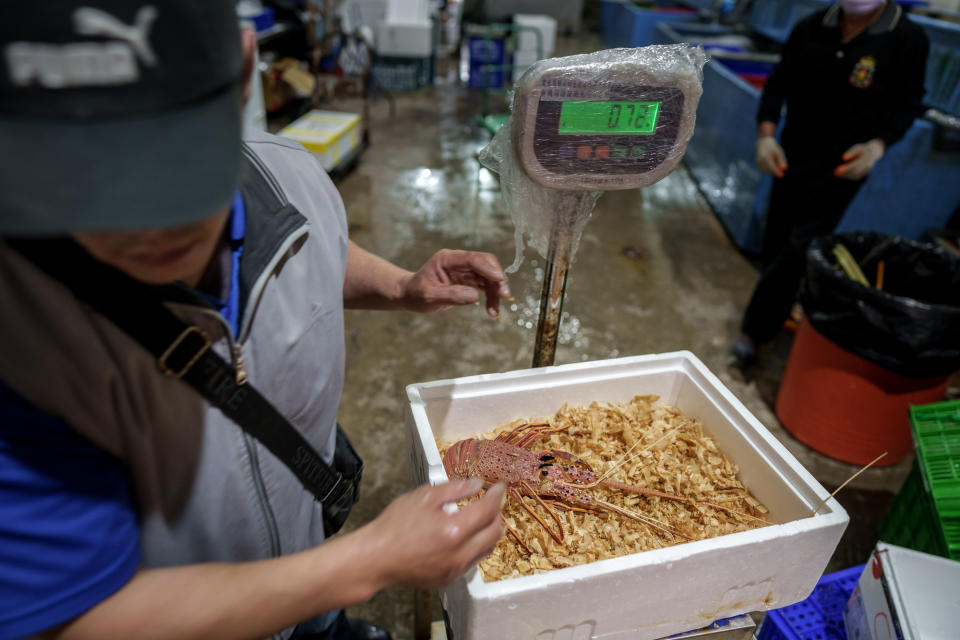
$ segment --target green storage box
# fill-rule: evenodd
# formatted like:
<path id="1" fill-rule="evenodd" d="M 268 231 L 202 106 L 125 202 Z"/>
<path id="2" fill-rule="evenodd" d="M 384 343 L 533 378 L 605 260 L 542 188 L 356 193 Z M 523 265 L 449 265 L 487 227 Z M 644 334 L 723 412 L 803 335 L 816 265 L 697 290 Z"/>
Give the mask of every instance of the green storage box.
<path id="1" fill-rule="evenodd" d="M 911 407 L 910 420 L 916 446 L 916 460 L 879 531 L 881 541 L 953 559 L 960 560 L 960 400 Z"/>

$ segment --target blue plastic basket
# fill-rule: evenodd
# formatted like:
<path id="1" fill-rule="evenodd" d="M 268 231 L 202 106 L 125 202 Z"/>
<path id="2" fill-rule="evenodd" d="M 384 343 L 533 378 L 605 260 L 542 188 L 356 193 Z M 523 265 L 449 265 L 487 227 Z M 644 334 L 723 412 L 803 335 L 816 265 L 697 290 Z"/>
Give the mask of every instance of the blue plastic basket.
<path id="1" fill-rule="evenodd" d="M 758 635 L 758 640 L 846 640 L 843 616 L 846 604 L 854 590 L 865 565 L 862 565 L 822 576 L 811 595 L 805 600 L 796 604 L 767 612 Z"/>

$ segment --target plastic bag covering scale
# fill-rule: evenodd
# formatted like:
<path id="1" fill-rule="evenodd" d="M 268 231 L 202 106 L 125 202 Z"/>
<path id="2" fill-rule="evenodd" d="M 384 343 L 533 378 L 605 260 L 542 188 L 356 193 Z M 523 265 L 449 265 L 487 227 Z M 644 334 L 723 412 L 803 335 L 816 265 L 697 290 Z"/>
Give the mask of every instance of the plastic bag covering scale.
<path id="1" fill-rule="evenodd" d="M 581 233 L 602 191 L 637 188 L 653 184 L 670 173 L 681 160 L 694 130 L 696 110 L 702 90 L 702 68 L 708 58 L 701 47 L 684 44 L 616 49 L 539 61 L 528 69 L 515 84 L 510 118 L 480 155 L 481 164 L 500 175 L 503 199 L 516 227 L 517 258 L 507 270 L 514 273 L 522 262 L 524 239 L 545 258 L 550 242 L 565 234 L 575 253 Z"/>

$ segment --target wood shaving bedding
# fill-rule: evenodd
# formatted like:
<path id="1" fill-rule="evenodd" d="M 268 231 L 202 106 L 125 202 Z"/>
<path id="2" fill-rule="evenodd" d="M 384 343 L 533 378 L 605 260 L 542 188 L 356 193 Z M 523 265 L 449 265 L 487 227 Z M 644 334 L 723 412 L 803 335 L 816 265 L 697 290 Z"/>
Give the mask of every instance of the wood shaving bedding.
<path id="1" fill-rule="evenodd" d="M 564 407 L 551 419 L 517 420 L 478 437 L 491 438 L 529 422 L 548 422 L 552 426 L 567 426 L 565 431 L 539 439 L 530 446 L 531 451 L 554 448 L 568 452 L 586 461 L 600 476 L 612 468 L 632 448 L 625 462 L 610 475 L 609 480 L 692 498 L 699 504 L 629 493 L 603 486 L 585 490 L 596 498 L 663 523 L 695 541 L 766 526 L 762 519 L 768 512 L 737 479 L 738 468 L 720 452 L 714 440 L 703 433 L 701 421 L 687 417 L 675 408 L 657 403 L 658 397 L 650 394 L 625 403 L 594 403 L 587 407 Z M 557 510 L 564 530 L 564 544 L 557 544 L 542 526 L 510 498 L 503 511 L 506 522 L 518 532 L 532 552 L 528 554 L 511 535 L 505 535 L 479 567 L 485 581 L 490 582 L 577 565 L 682 543 L 687 541 L 615 513 L 590 514 Z M 528 503 L 554 528 L 554 520 L 528 498 Z M 709 502 L 747 515 L 739 515 L 701 503 Z M 442 455 L 454 443 L 437 442 Z"/>

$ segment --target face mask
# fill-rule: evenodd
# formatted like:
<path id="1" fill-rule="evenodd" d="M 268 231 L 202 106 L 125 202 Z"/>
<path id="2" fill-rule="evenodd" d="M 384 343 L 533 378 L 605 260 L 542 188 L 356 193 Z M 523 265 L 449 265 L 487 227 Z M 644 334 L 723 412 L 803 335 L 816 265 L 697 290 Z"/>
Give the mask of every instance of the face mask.
<path id="1" fill-rule="evenodd" d="M 839 3 L 845 13 L 852 15 L 864 15 L 872 12 L 884 4 L 885 0 L 839 0 Z"/>

